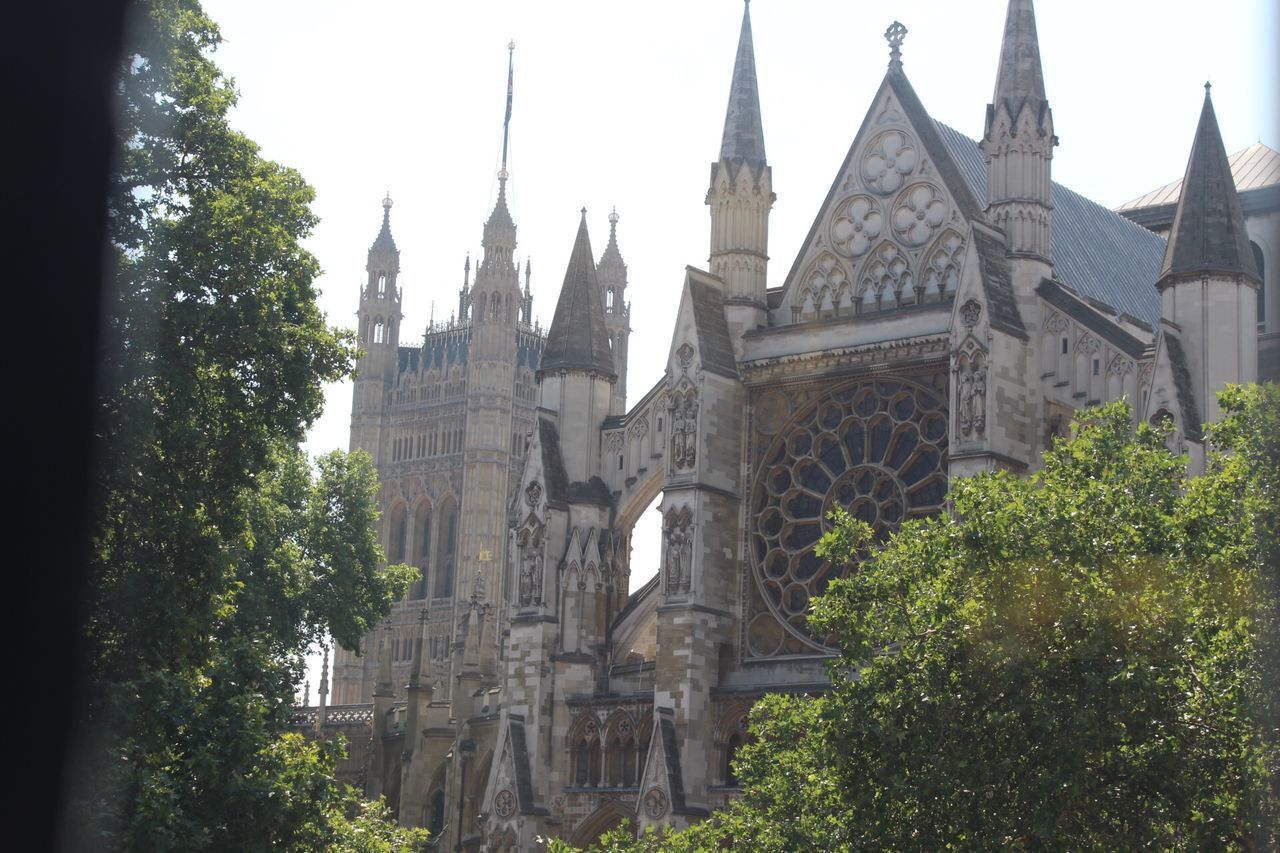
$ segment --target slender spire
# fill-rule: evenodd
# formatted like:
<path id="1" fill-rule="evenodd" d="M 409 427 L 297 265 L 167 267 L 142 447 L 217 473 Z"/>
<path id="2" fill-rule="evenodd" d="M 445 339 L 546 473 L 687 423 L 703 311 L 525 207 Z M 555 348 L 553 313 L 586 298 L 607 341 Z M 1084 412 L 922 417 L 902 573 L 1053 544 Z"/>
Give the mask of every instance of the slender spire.
<path id="1" fill-rule="evenodd" d="M 608 218 L 610 225 L 610 234 L 608 242 L 600 261 L 600 267 L 609 263 L 624 264 L 621 256 L 617 241 L 617 224 L 620 218 L 615 207 L 611 212 Z"/>
<path id="2" fill-rule="evenodd" d="M 569 369 L 594 371 L 610 376 L 616 376 L 601 302 L 600 291 L 586 223 L 586 209 L 582 208 L 582 217 L 540 363 L 539 372 Z"/>
<path id="3" fill-rule="evenodd" d="M 498 174 L 499 191 L 495 206 L 484 227 L 482 244 L 485 252 L 481 267 L 487 266 L 497 259 L 500 268 L 507 269 L 516 244 L 515 225 L 509 210 L 506 195 L 506 186 L 509 176 L 507 165 L 510 121 L 512 112 L 513 82 L 513 55 L 515 44 L 512 40 L 508 45 L 509 55 L 508 80 L 504 118 L 501 168 Z"/>
<path id="4" fill-rule="evenodd" d="M 1210 84 L 1206 82 L 1204 101 L 1166 251 L 1160 279 L 1173 275 L 1220 273 L 1247 275 L 1257 280 L 1258 275 L 1245 226 L 1241 207 L 1210 95 Z"/>
<path id="5" fill-rule="evenodd" d="M 726 161 L 743 160 L 762 165 L 766 160 L 764 139 L 759 98 L 748 0 L 744 5 L 744 12 L 731 85 L 719 159 Z"/>
<path id="6" fill-rule="evenodd" d="M 371 252 L 380 252 L 385 251 L 393 253 L 397 252 L 397 248 L 391 233 L 389 221 L 390 211 L 393 203 L 388 191 L 382 202 L 384 213 L 380 231 L 371 247 Z"/>
<path id="7" fill-rule="evenodd" d="M 507 163 L 509 132 L 509 126 L 512 112 L 513 100 L 513 55 L 515 46 L 514 39 L 508 43 L 509 57 L 508 81 L 504 119 L 503 146 L 502 151 L 501 168 L 499 174 L 499 180 L 504 186 L 508 175 L 507 170 Z"/>
<path id="8" fill-rule="evenodd" d="M 1009 0 L 992 105 L 996 110 L 1003 102 L 1015 123 L 1024 105 L 1030 105 L 1038 110 L 1048 106 L 1039 49 L 1034 9 L 1032 0 Z"/>

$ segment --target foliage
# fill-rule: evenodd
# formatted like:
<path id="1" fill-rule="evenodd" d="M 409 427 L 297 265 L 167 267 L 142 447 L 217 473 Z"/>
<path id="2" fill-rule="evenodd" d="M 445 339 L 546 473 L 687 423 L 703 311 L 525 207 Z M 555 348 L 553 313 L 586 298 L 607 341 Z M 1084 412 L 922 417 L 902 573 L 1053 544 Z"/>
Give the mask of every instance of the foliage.
<path id="1" fill-rule="evenodd" d="M 100 369 L 94 530 L 86 620 L 91 689 L 81 726 L 96 739 L 85 751 L 70 823 L 83 846 L 164 849 L 316 849 L 315 839 L 333 831 L 346 805 L 332 776 L 333 755 L 283 734 L 306 646 L 327 633 L 351 649 L 410 583 L 407 566 L 376 571 L 381 555 L 374 532 L 376 478 L 368 455 L 334 453 L 319 460 L 315 475 L 297 445 L 322 406 L 321 384 L 350 374 L 355 356 L 351 334 L 329 329 L 316 304 L 317 262 L 300 244 L 314 224 L 311 189 L 296 172 L 261 158 L 255 145 L 228 125 L 235 90 L 209 57 L 220 37 L 195 0 L 155 0 L 137 5 L 117 85 L 121 144 L 108 211 L 114 270 L 107 287 L 105 345 Z"/>
<path id="2" fill-rule="evenodd" d="M 1159 428 L 1134 423 L 1122 402 L 1081 413 L 1073 439 L 1056 443 L 1032 478 L 996 473 L 952 483 L 953 516 L 908 524 L 882 548 L 874 548 L 865 526 L 841 513 L 821 546 L 829 559 L 859 560 L 858 570 L 815 603 L 811 619 L 840 638 L 842 653 L 831 665 L 833 690 L 815 698 L 773 695 L 758 703 L 751 716 L 756 742 L 741 749 L 735 768 L 744 784 L 743 800 L 686 831 L 630 844 L 621 832 L 607 850 L 705 850 L 746 843 L 760 850 L 939 849 L 1275 849 L 1280 811 L 1280 681 L 1275 665 L 1277 519 L 1280 515 L 1280 392 L 1272 386 L 1230 390 L 1222 396 L 1225 419 L 1208 433 L 1218 448 L 1205 475 L 1190 479 Z"/>

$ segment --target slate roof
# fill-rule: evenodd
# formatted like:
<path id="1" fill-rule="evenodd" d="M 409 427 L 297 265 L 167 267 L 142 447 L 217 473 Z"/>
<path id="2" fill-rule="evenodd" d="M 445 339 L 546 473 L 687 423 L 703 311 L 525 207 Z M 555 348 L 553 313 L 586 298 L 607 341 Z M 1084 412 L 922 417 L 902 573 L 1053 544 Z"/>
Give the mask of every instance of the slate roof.
<path id="1" fill-rule="evenodd" d="M 1183 415 L 1182 427 L 1184 433 L 1190 440 L 1203 441 L 1202 424 L 1192 384 L 1186 356 L 1178 336 L 1165 327 L 1162 336 L 1168 355 L 1175 386 L 1176 396 Z"/>
<path id="2" fill-rule="evenodd" d="M 1236 190 L 1241 194 L 1262 188 L 1280 186 L 1280 153 L 1259 142 L 1228 156 L 1228 162 Z M 1117 212 L 1122 212 L 1165 205 L 1175 205 L 1180 197 L 1183 180 L 1179 179 L 1124 203 L 1117 208 Z"/>
<path id="3" fill-rule="evenodd" d="M 1068 289 L 1049 279 L 1043 279 L 1036 289 L 1036 293 L 1047 303 L 1053 306 L 1122 350 L 1133 359 L 1140 359 L 1146 352 L 1147 344 L 1129 333 L 1124 328 L 1101 315 L 1097 306 L 1090 306 Z"/>
<path id="4" fill-rule="evenodd" d="M 521 815 L 545 815 L 550 814 L 546 808 L 536 806 L 532 785 L 523 715 L 510 714 L 508 729 L 512 750 L 512 756 L 516 779 L 518 801 Z"/>
<path id="5" fill-rule="evenodd" d="M 748 3 L 744 7 L 744 13 L 732 78 L 720 153 L 721 161 L 744 160 L 757 165 L 765 163 L 765 148 Z"/>
<path id="6" fill-rule="evenodd" d="M 539 438 L 542 456 L 543 472 L 546 484 L 548 503 L 561 507 L 567 505 L 569 488 L 567 474 L 561 453 L 557 426 L 552 419 L 540 414 L 538 418 Z"/>
<path id="7" fill-rule="evenodd" d="M 690 277 L 689 288 L 702 366 L 706 370 L 731 378 L 738 378 L 734 353 L 724 311 L 721 291 L 714 286 Z"/>
<path id="8" fill-rule="evenodd" d="M 1055 182 L 1051 188 L 1052 218 L 1052 254 L 1055 278 L 1081 296 L 1107 304 L 1154 327 L 1159 321 L 1161 303 L 1155 284 L 1159 276 L 1166 243 L 1162 238 L 1110 210 Z M 983 209 L 986 204 L 986 167 L 977 142 L 941 122 L 933 123 L 968 188 Z"/>
<path id="9" fill-rule="evenodd" d="M 656 734 L 660 739 L 660 745 L 664 752 L 667 774 L 667 785 L 670 796 L 671 812 L 675 814 L 705 816 L 709 813 L 704 808 L 689 806 L 686 802 L 680 762 L 679 742 L 676 737 L 673 709 L 659 706 L 656 710 L 658 721 Z"/>
<path id="10" fill-rule="evenodd" d="M 586 224 L 586 212 L 584 207 L 581 220 L 539 367 L 539 372 L 564 369 L 591 370 L 612 377 L 616 376 L 603 310 L 600 291 Z"/>
<path id="11" fill-rule="evenodd" d="M 1223 273 L 1237 273 L 1259 278 L 1243 216 L 1207 84 L 1205 98 L 1165 254 L 1161 277 Z"/>
<path id="12" fill-rule="evenodd" d="M 1006 248 L 1001 242 L 980 231 L 974 230 L 974 239 L 981 269 L 981 277 L 985 290 L 989 313 L 989 321 L 992 326 L 1026 339 L 1026 332 L 1017 307 L 1012 285 Z"/>

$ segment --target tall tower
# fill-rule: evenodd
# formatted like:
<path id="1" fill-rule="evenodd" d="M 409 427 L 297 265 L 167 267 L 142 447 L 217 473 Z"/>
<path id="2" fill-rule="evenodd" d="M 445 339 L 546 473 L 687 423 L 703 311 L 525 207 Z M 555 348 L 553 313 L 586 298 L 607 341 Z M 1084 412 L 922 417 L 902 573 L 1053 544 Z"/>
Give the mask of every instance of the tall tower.
<path id="1" fill-rule="evenodd" d="M 1010 255 L 1039 261 L 1040 276 L 1047 276 L 1051 262 L 1051 160 L 1057 141 L 1045 89 L 1032 0 L 1009 0 L 993 99 L 987 108 L 984 137 L 980 145 L 987 165 L 988 215 L 993 224 L 1005 231 Z"/>
<path id="2" fill-rule="evenodd" d="M 596 268 L 600 288 L 606 328 L 613 355 L 613 363 L 617 373 L 617 381 L 614 386 L 610 414 L 621 414 L 626 412 L 626 380 L 630 306 L 626 300 L 627 266 L 620 253 L 617 241 L 617 225 L 619 218 L 615 208 L 609 215 L 610 231 L 609 241 Z"/>
<path id="3" fill-rule="evenodd" d="M 719 158 L 711 167 L 710 185 L 706 195 L 711 217 L 709 272 L 725 281 L 724 298 L 727 317 L 736 352 L 740 355 L 741 333 L 767 324 L 766 281 L 768 254 L 768 218 L 775 195 L 772 190 L 771 171 L 766 160 L 748 1 L 746 1 L 731 84 Z"/>
<path id="4" fill-rule="evenodd" d="M 398 347 L 398 336 L 401 319 L 401 293 L 397 282 L 399 270 L 399 252 L 391 233 L 389 219 L 392 201 L 388 192 L 382 203 L 384 213 L 381 228 L 368 253 L 366 282 L 361 289 L 358 312 L 360 355 L 354 387 L 350 449 L 363 448 L 378 462 L 380 458 L 382 428 L 386 415 L 386 395 L 394 378 Z"/>
<path id="5" fill-rule="evenodd" d="M 1162 320 L 1175 324 L 1175 329 L 1162 329 L 1166 340 L 1172 336 L 1180 342 L 1191 389 L 1204 421 L 1216 420 L 1219 413 L 1216 395 L 1225 384 L 1257 381 L 1257 289 L 1261 285 L 1207 82 L 1205 97 L 1157 285 L 1162 297 Z M 1199 424 L 1183 424 L 1185 429 L 1198 432 Z"/>
<path id="6" fill-rule="evenodd" d="M 461 511 L 463 515 L 458 577 L 454 588 L 457 621 L 467 620 L 467 649 L 461 672 L 464 688 L 495 678 L 497 638 L 491 604 L 500 595 L 506 549 L 510 470 L 513 451 L 513 417 L 518 317 L 523 297 L 514 256 L 517 230 L 507 205 L 507 150 L 511 105 L 514 41 L 509 47 L 509 75 L 498 198 L 483 231 L 482 251 L 469 297 L 470 317 Z"/>

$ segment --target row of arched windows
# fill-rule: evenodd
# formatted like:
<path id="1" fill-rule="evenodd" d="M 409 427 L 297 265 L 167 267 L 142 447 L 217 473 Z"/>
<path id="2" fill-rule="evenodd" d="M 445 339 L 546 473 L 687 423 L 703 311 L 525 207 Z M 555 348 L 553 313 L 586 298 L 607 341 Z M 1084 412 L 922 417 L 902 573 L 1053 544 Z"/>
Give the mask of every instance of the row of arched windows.
<path id="1" fill-rule="evenodd" d="M 571 764 L 570 771 L 571 784 L 578 787 L 618 787 L 631 788 L 637 786 L 652 732 L 652 714 L 646 714 L 638 726 L 626 712 L 619 710 L 612 715 L 602 735 L 589 712 L 583 712 L 572 727 L 569 740 Z"/>
<path id="2" fill-rule="evenodd" d="M 413 600 L 426 599 L 429 590 L 432 598 L 444 598 L 453 595 L 458 527 L 458 511 L 456 503 L 451 498 L 444 501 L 436 513 L 428 502 L 421 503 L 411 527 L 409 515 L 403 504 L 397 504 L 391 512 L 387 553 L 389 563 L 400 563 L 411 560 L 420 572 L 418 579 L 411 587 L 407 598 Z M 433 573 L 432 566 L 438 567 Z"/>
<path id="3" fill-rule="evenodd" d="M 519 302 L 514 294 L 507 294 L 504 299 L 503 295 L 498 293 L 488 294 L 482 292 L 473 296 L 473 308 L 472 317 L 477 320 L 486 319 L 497 321 L 505 320 L 509 323 L 514 323 L 517 318 L 517 313 L 520 309 Z"/>
<path id="4" fill-rule="evenodd" d="M 464 431 L 461 427 L 449 429 L 441 427 L 429 432 L 424 432 L 409 436 L 398 437 L 392 440 L 391 456 L 393 462 L 416 458 L 421 458 L 462 452 L 464 439 Z"/>

